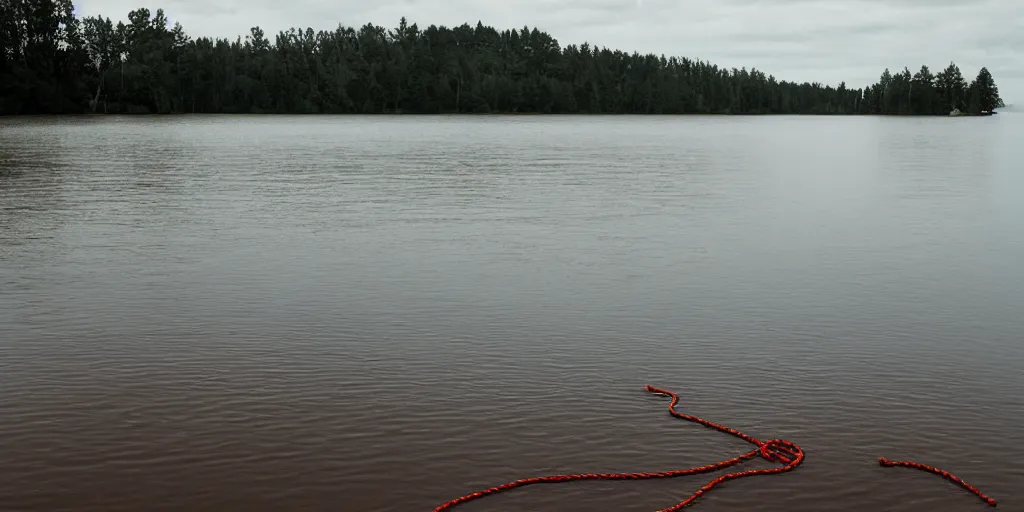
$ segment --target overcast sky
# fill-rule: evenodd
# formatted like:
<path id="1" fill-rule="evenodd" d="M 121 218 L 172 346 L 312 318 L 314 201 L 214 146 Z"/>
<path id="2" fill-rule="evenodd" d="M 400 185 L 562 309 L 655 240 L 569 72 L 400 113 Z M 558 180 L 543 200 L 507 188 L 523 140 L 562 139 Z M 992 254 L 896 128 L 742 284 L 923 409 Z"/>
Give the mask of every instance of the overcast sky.
<path id="1" fill-rule="evenodd" d="M 782 79 L 837 84 L 843 80 L 852 88 L 876 82 L 883 69 L 901 70 L 905 65 L 915 72 L 925 63 L 935 72 L 955 60 L 969 82 L 983 65 L 990 69 L 1006 103 L 1024 102 L 1024 0 L 284 0 L 169 0 L 147 5 L 143 0 L 75 0 L 79 15 L 102 15 L 123 21 L 131 9 L 144 6 L 154 11 L 161 6 L 172 23 L 178 20 L 191 36 L 232 37 L 247 34 L 250 27 L 260 25 L 272 40 L 277 31 L 291 27 L 332 29 L 341 24 L 358 27 L 368 22 L 392 28 L 402 16 L 424 28 L 432 24 L 451 26 L 479 21 L 499 29 L 536 27 L 551 34 L 563 45 L 586 42 L 615 49 L 697 58 L 728 67 L 755 67 Z"/>

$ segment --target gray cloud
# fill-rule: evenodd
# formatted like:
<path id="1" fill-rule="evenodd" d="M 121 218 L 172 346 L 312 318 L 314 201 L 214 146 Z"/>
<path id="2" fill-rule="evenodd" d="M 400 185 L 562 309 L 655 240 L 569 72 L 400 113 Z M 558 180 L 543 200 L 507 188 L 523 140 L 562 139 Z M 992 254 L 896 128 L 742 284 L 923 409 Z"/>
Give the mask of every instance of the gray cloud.
<path id="1" fill-rule="evenodd" d="M 350 0 L 168 0 L 147 6 L 152 10 L 162 6 L 172 21 L 180 21 L 190 35 L 232 37 L 247 34 L 251 26 L 259 25 L 270 35 L 293 26 L 332 29 L 340 24 L 358 27 L 368 22 L 393 28 L 403 16 L 423 27 L 433 24 L 450 26 L 481 21 L 498 29 L 536 27 L 553 35 L 562 45 L 584 42 L 627 51 L 683 56 L 711 61 L 722 66 L 756 68 L 782 79 L 838 84 L 842 80 L 854 88 L 875 82 L 884 68 L 917 70 L 923 63 L 937 71 L 955 60 L 965 76 L 971 79 L 982 65 L 990 68 L 1007 102 L 1024 97 L 1024 5 L 1021 0 L 520 0 L 382 0 L 373 2 Z M 139 0 L 78 0 L 77 11 L 86 15 L 100 14 L 123 20 L 129 11 L 140 6 Z"/>

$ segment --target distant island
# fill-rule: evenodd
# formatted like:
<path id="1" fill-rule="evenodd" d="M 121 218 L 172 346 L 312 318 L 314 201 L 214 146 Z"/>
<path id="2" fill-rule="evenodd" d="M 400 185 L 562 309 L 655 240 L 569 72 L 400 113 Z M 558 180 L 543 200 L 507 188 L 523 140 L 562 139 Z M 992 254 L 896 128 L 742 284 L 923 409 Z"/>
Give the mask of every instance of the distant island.
<path id="1" fill-rule="evenodd" d="M 368 24 L 358 29 L 339 26 L 335 31 L 291 30 L 277 33 L 272 44 L 258 26 L 243 39 L 189 38 L 179 23 L 170 28 L 163 10 L 136 9 L 128 14 L 128 24 L 101 17 L 76 18 L 71 0 L 5 1 L 12 15 L 0 20 L 0 114 L 123 113 L 481 113 L 930 115 L 989 114 L 1003 105 L 991 73 L 983 67 L 969 84 L 954 63 L 934 75 L 926 65 L 913 75 L 907 68 L 893 74 L 886 68 L 877 83 L 862 89 L 783 81 L 756 69 L 726 69 L 700 60 L 624 52 L 585 44 L 561 46 L 553 37 L 535 28 L 500 31 L 482 24 L 420 29 L 403 18 L 393 30 Z"/>

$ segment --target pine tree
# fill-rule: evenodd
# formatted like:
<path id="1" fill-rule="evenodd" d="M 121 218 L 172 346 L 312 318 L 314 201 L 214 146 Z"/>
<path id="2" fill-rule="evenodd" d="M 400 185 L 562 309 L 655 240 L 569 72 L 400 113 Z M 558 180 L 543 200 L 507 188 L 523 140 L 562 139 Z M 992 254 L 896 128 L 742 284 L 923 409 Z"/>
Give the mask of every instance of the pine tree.
<path id="1" fill-rule="evenodd" d="M 1004 105 L 999 95 L 998 89 L 990 72 L 983 66 L 975 79 L 975 87 L 977 88 L 978 104 L 980 111 L 990 112 Z"/>
<path id="2" fill-rule="evenodd" d="M 933 76 L 926 65 L 912 75 L 907 67 L 895 74 L 886 69 L 877 82 L 862 89 L 786 81 L 756 69 L 726 69 L 705 61 L 615 50 L 588 43 L 561 45 L 557 39 L 535 27 L 499 31 L 480 22 L 453 27 L 431 26 L 423 29 L 403 18 L 390 30 L 370 24 L 325 31 L 291 28 L 268 38 L 262 28 L 253 27 L 244 38 L 190 38 L 178 23 L 171 27 L 163 11 L 140 8 L 127 13 L 127 24 L 102 17 L 75 18 L 70 0 L 0 0 L 0 110 L 0 114 L 99 112 L 124 113 L 374 113 L 398 111 L 415 113 L 494 112 L 677 114 L 702 113 L 763 114 L 946 114 L 953 108 L 986 111 L 1002 105 L 994 80 L 985 67 L 969 88 L 954 63 Z"/>

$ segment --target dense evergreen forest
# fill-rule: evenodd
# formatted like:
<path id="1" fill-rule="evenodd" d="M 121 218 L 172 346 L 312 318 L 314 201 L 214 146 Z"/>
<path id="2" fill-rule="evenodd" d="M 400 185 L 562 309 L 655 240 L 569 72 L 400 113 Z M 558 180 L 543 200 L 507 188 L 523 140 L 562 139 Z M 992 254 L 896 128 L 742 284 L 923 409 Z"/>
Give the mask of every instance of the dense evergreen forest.
<path id="1" fill-rule="evenodd" d="M 755 114 L 908 114 L 947 115 L 953 108 L 972 113 L 990 111 L 1002 105 L 992 75 L 983 67 L 969 84 L 954 63 L 934 75 L 926 65 L 917 71 L 882 72 L 879 82 L 862 89 L 783 81 L 756 69 L 728 69 L 690 58 L 641 55 L 584 44 L 564 46 L 538 28 L 500 31 L 483 25 L 421 28 L 403 19 L 393 30 L 369 24 L 357 29 L 340 26 L 333 31 L 291 30 L 277 33 L 272 43 L 258 26 L 242 39 L 190 38 L 179 24 L 169 27 L 164 11 L 141 8 L 129 13 L 127 24 L 100 17 L 76 18 L 71 0 L 0 0 L 0 114 L 108 112 L 112 113 L 368 113 L 391 112 L 438 113 L 461 112 L 610 113 L 672 114 L 689 113 Z"/>

